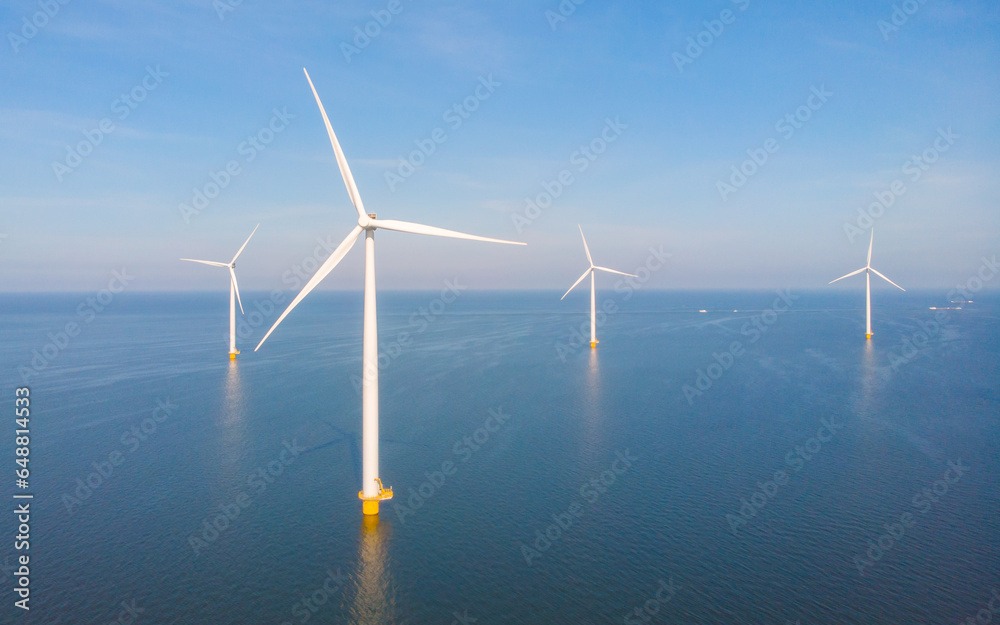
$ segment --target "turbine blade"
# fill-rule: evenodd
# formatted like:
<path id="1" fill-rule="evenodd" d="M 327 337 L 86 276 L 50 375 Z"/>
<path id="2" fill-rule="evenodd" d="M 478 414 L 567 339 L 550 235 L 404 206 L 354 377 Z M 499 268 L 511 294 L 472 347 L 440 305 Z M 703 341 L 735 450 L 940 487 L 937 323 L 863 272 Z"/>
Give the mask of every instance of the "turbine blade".
<path id="1" fill-rule="evenodd" d="M 638 277 L 637 275 L 631 274 L 626 273 L 604 267 L 598 266 L 594 266 L 594 269 L 601 270 L 607 272 L 633 277 Z"/>
<path id="2" fill-rule="evenodd" d="M 409 222 L 394 220 L 390 220 L 372 219 L 371 224 L 377 228 L 402 232 L 460 239 L 489 242 L 517 245 L 526 245 L 526 243 L 478 236 L 440 228 Z"/>
<path id="3" fill-rule="evenodd" d="M 562 300 L 579 284 L 593 271 L 593 267 L 588 269 L 584 273 L 570 288 L 560 299 Z"/>
<path id="4" fill-rule="evenodd" d="M 904 289 L 879 272 L 873 268 L 871 268 L 871 271 L 888 282 L 894 286 L 895 286 L 901 290 L 905 291 L 905 289 Z"/>
<path id="5" fill-rule="evenodd" d="M 199 260 L 195 259 L 182 258 L 179 260 L 198 263 L 209 265 L 212 266 L 225 267 L 229 267 L 229 265 L 225 263 L 218 262 L 212 261 Z"/>
<path id="6" fill-rule="evenodd" d="M 872 250 L 874 230 L 872 227 L 871 237 L 870 240 L 870 244 L 868 252 L 867 263 L 866 263 L 869 268 L 872 254 Z"/>
<path id="7" fill-rule="evenodd" d="M 305 74 L 320 110 L 333 148 L 336 156 L 337 162 L 351 200 L 359 215 L 363 217 L 367 215 L 354 179 L 344 154 L 316 90 L 307 71 L 303 68 Z"/>
<path id="8" fill-rule="evenodd" d="M 838 281 L 843 279 L 860 273 L 869 268 L 865 267 L 840 277 L 830 282 L 827 284 L 831 284 Z"/>
<path id="9" fill-rule="evenodd" d="M 582 231 L 582 227 L 578 223 L 578 228 L 580 231 L 588 261 L 593 268 L 594 264 L 592 260 L 591 254 L 584 235 Z"/>
<path id="10" fill-rule="evenodd" d="M 260 224 L 257 225 L 248 237 L 247 239 L 241 247 L 233 258 L 230 264 L 234 264 L 237 259 L 240 255 L 246 246 L 253 235 L 259 227 Z"/>
<path id="11" fill-rule="evenodd" d="M 363 230 L 360 226 L 356 226 L 351 232 L 341 243 L 328 258 L 307 283 L 286 309 L 275 322 L 253 351 L 257 351 L 275 329 L 299 302 L 315 288 L 337 265 L 356 243 L 358 236 Z"/>
<path id="12" fill-rule="evenodd" d="M 240 296 L 238 285 L 234 269 L 230 265 L 229 270 L 231 275 L 231 279 L 234 287 L 236 298 L 239 304 L 240 308 L 241 314 L 245 314 L 241 301 Z"/>

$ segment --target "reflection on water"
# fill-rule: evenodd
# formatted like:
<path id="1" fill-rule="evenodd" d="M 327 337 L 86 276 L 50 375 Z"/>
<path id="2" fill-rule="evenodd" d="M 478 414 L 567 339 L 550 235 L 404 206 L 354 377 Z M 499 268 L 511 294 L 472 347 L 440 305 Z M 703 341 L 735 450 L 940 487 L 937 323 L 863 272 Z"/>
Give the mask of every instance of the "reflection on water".
<path id="1" fill-rule="evenodd" d="M 229 479 L 236 479 L 242 470 L 239 463 L 240 458 L 244 456 L 250 442 L 248 438 L 244 404 L 246 395 L 242 382 L 238 361 L 231 359 L 226 375 L 224 390 L 225 394 L 219 419 L 219 427 L 221 434 L 219 456 L 221 460 L 220 465 L 223 474 Z"/>
<path id="2" fill-rule="evenodd" d="M 388 560 L 388 543 L 391 538 L 392 526 L 388 523 L 379 523 L 379 516 L 364 516 L 359 532 L 359 558 L 357 572 L 354 578 L 356 592 L 350 611 L 352 623 L 368 625 L 397 623 L 395 608 L 394 587 Z"/>
<path id="3" fill-rule="evenodd" d="M 873 341 L 866 340 L 861 362 L 862 386 L 862 408 L 870 408 L 870 402 L 876 387 L 877 368 L 875 364 L 875 354 Z"/>
<path id="4" fill-rule="evenodd" d="M 588 382 L 592 388 L 596 388 L 597 384 L 599 381 L 599 374 L 597 353 L 597 349 L 591 349 L 590 352 L 588 366 Z"/>
<path id="5" fill-rule="evenodd" d="M 858 429 L 859 441 L 866 453 L 878 456 L 882 439 L 878 433 L 889 425 L 879 414 L 881 408 L 877 404 L 878 400 L 881 395 L 879 391 L 884 384 L 876 363 L 876 355 L 874 341 L 866 339 L 858 364 L 857 372 L 860 384 L 855 396 L 853 413 L 858 422 Z"/>
<path id="6" fill-rule="evenodd" d="M 585 436 L 581 442 L 590 447 L 603 438 L 601 429 L 602 423 L 601 414 L 602 410 L 601 391 L 601 380 L 597 350 L 590 349 L 585 383 L 582 425 Z"/>
<path id="7" fill-rule="evenodd" d="M 653 597 L 658 580 L 676 576 L 682 590 L 649 623 L 949 623 L 987 601 L 997 568 L 985 545 L 1000 544 L 995 509 L 1000 482 L 975 469 L 906 535 L 862 578 L 851 558 L 885 534 L 885 524 L 913 507 L 909 498 L 945 470 L 915 446 L 918 437 L 984 463 L 999 457 L 996 357 L 1000 308 L 950 318 L 964 353 L 933 342 L 926 356 L 894 371 L 893 353 L 926 316 L 924 310 L 890 310 L 894 322 L 869 343 L 842 311 L 857 302 L 832 297 L 785 315 L 707 395 L 689 404 L 680 387 L 740 330 L 743 320 L 693 327 L 673 322 L 692 295 L 636 293 L 644 313 L 621 316 L 616 342 L 581 350 L 561 364 L 551 346 L 563 337 L 563 319 L 550 314 L 552 294 L 490 295 L 518 315 L 460 313 L 480 295 L 463 292 L 452 319 L 439 319 L 385 374 L 397 381 L 385 398 L 387 412 L 406 416 L 387 421 L 382 441 L 394 440 L 390 470 L 401 491 L 454 455 L 450 444 L 477 425 L 491 406 L 502 405 L 512 420 L 403 527 L 387 504 L 378 527 L 362 527 L 353 454 L 361 417 L 351 381 L 357 367 L 346 358 L 362 321 L 355 295 L 318 294 L 342 299 L 351 316 L 311 305 L 273 350 L 231 362 L 206 344 L 174 330 L 214 316 L 212 302 L 162 312 L 159 298 L 143 304 L 153 319 L 112 312 L 96 321 L 36 379 L 47 414 L 35 424 L 53 489 L 37 519 L 47 547 L 36 574 L 51 622 L 107 623 L 132 598 L 158 623 L 197 623 L 272 624 L 304 622 L 292 604 L 311 596 L 339 566 L 347 579 L 308 623 L 453 623 L 455 607 L 479 618 L 478 623 L 622 623 L 622 614 Z M 650 461 L 637 464 L 529 567 L 517 544 L 532 542 L 578 497 L 582 479 L 601 474 L 617 449 L 639 442 Z M 168 396 L 180 408 L 69 520 L 58 494 L 72 491 L 117 445 L 122 432 Z M 830 444 L 760 511 L 751 531 L 733 537 L 725 518 L 787 462 L 782 456 L 816 432 L 822 417 L 844 424 Z M 78 302 L 76 295 L 38 319 L 22 314 L 13 329 L 0 327 L 0 350 L 15 362 L 41 345 Z M 260 495 L 247 484 L 248 473 L 266 465 L 295 437 L 308 450 Z M 208 536 L 204 523 L 219 519 L 243 491 L 254 498 L 196 558 L 188 537 Z M 397 327 L 429 300 L 425 293 L 401 296 Z M 484 345 L 514 318 L 532 331 Z M 136 373 L 137 353 L 164 365 Z M 728 308 L 762 309 L 734 296 Z"/>
<path id="8" fill-rule="evenodd" d="M 242 387 L 238 361 L 234 360 L 230 360 L 225 383 L 225 400 L 222 418 L 222 425 L 229 426 L 237 422 L 242 421 L 243 403 L 245 395 L 244 390 Z"/>

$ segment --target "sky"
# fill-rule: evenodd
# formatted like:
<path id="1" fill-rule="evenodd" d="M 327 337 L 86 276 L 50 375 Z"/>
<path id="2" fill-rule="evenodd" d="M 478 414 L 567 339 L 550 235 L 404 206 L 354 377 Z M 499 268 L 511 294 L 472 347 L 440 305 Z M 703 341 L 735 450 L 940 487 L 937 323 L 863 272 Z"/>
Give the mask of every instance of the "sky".
<path id="1" fill-rule="evenodd" d="M 656 289 L 815 288 L 864 265 L 871 227 L 876 228 L 872 265 L 906 288 L 946 289 L 964 282 L 999 251 L 1000 6 L 994 1 L 823 2 L 724 0 L 691 2 L 564 0 L 485 2 L 374 0 L 271 2 L 252 0 L 9 0 L 0 7 L 0 267 L 0 291 L 91 291 L 104 287 L 116 270 L 136 277 L 129 287 L 141 291 L 225 290 L 224 271 L 178 261 L 182 257 L 228 261 L 259 222 L 237 268 L 242 291 L 289 289 L 350 232 L 357 220 L 302 68 L 308 69 L 350 164 L 368 213 L 529 244 L 517 247 L 377 231 L 376 260 L 379 289 L 435 289 L 456 278 L 473 289 L 567 289 L 587 266 L 577 225 L 582 226 L 597 264 L 632 273 L 652 258 L 666 259 L 643 286 Z M 357 245 L 321 288 L 355 290 L 363 287 L 363 246 Z M 860 278 L 829 287 L 862 288 Z"/>

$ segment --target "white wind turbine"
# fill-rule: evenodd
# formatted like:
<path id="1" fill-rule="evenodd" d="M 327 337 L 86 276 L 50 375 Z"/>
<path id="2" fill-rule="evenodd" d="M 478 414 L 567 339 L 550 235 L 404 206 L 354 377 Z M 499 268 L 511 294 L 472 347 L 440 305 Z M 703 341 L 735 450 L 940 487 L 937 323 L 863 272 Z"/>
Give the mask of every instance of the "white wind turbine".
<path id="1" fill-rule="evenodd" d="M 862 272 L 866 272 L 866 339 L 871 339 L 872 335 L 871 322 L 871 285 L 870 274 L 874 273 L 899 289 L 905 291 L 904 289 L 876 270 L 871 267 L 871 260 L 874 230 L 872 230 L 866 266 L 834 280 L 829 283 L 830 284 L 851 276 L 856 275 Z"/>
<path id="2" fill-rule="evenodd" d="M 201 260 L 183 258 L 179 260 L 199 263 L 207 265 L 228 268 L 230 275 L 230 343 L 229 355 L 231 360 L 235 360 L 236 354 L 240 353 L 235 346 L 235 306 L 238 301 L 241 313 L 243 313 L 243 308 L 241 303 L 235 271 L 236 261 L 260 225 L 257 225 L 229 263 Z"/>
<path id="3" fill-rule="evenodd" d="M 562 297 L 561 300 L 565 298 L 573 289 L 589 275 L 591 279 L 591 305 L 590 309 L 591 315 L 591 337 L 590 342 L 592 348 L 596 348 L 597 341 L 596 336 L 596 307 L 595 284 L 594 273 L 598 270 L 621 275 L 633 277 L 637 276 L 599 266 L 594 265 L 589 249 L 582 231 L 582 227 L 578 224 L 586 253 L 590 266 Z"/>
<path id="4" fill-rule="evenodd" d="M 363 420 L 362 443 L 362 490 L 359 494 L 365 515 L 378 515 L 379 501 L 392 499 L 392 490 L 384 488 L 378 476 L 379 431 L 378 412 L 378 360 L 375 270 L 374 261 L 374 234 L 377 229 L 452 238 L 520 245 L 524 243 L 482 237 L 404 221 L 377 219 L 375 214 L 366 213 L 358 189 L 343 152 L 308 72 L 303 69 L 319 108 L 350 198 L 359 215 L 357 225 L 320 267 L 269 330 L 255 349 L 255 352 L 283 320 L 337 265 L 355 244 L 360 234 L 365 232 L 365 275 L 362 373 L 362 414 Z"/>

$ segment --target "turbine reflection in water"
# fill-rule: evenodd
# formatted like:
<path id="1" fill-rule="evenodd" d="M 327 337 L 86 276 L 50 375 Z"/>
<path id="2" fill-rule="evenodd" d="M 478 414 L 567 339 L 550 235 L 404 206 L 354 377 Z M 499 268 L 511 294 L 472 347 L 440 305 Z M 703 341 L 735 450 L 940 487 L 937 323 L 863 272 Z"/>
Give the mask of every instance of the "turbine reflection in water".
<path id="1" fill-rule="evenodd" d="M 592 450 L 599 448 L 601 439 L 603 438 L 601 428 L 603 424 L 602 420 L 601 381 L 598 357 L 598 350 L 590 348 L 586 377 L 585 401 L 582 423 L 585 436 L 583 440 L 584 444 Z"/>
<path id="2" fill-rule="evenodd" d="M 365 516 L 359 530 L 359 555 L 357 571 L 354 577 L 355 592 L 354 601 L 350 609 L 351 622 L 360 625 L 378 625 L 398 623 L 395 612 L 394 586 L 388 560 L 388 543 L 391 538 L 392 526 L 388 523 L 379 523 L 378 516 Z"/>
<path id="3" fill-rule="evenodd" d="M 220 440 L 221 446 L 219 455 L 220 461 L 219 466 L 226 479 L 233 483 L 237 482 L 237 476 L 248 467 L 241 467 L 240 462 L 251 445 L 248 439 L 246 422 L 244 416 L 246 399 L 237 360 L 229 360 L 226 375 L 224 394 L 221 405 L 219 428 L 222 433 Z"/>
<path id="4" fill-rule="evenodd" d="M 862 380 L 862 407 L 867 408 L 871 408 L 870 403 L 876 385 L 877 367 L 875 363 L 874 343 L 870 341 L 865 341 L 861 364 Z"/>
<path id="5" fill-rule="evenodd" d="M 238 362 L 230 359 L 226 377 L 225 390 L 225 399 L 222 424 L 226 426 L 230 426 L 237 423 L 242 423 L 242 419 L 244 396 Z"/>
<path id="6" fill-rule="evenodd" d="M 879 373 L 875 358 L 875 341 L 866 340 L 864 345 L 859 362 L 858 372 L 860 376 L 860 387 L 853 413 L 858 422 L 860 436 L 859 441 L 863 447 L 871 447 L 878 438 L 875 433 L 888 425 L 878 414 L 876 399 L 879 383 Z M 874 453 L 877 457 L 878 452 L 869 448 L 865 453 Z"/>
<path id="7" fill-rule="evenodd" d="M 588 384 L 595 393 L 600 390 L 598 388 L 599 380 L 599 363 L 597 357 L 597 351 L 593 350 L 589 351 L 588 374 Z"/>

